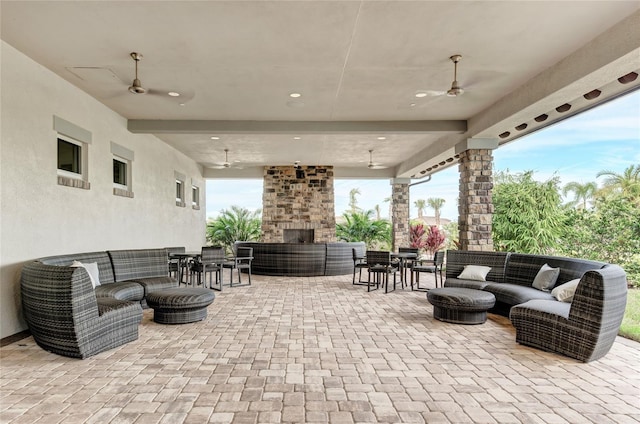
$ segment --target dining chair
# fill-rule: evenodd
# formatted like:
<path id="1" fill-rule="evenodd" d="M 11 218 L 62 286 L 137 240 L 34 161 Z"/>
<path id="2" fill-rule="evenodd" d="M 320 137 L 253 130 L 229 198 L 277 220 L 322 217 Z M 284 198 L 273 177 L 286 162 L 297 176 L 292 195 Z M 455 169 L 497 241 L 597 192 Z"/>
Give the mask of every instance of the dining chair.
<path id="1" fill-rule="evenodd" d="M 203 284 L 203 287 L 207 287 L 206 280 L 207 272 L 209 275 L 209 288 L 220 291 L 222 290 L 223 275 L 222 272 L 222 266 L 225 260 L 225 255 L 224 248 L 220 246 L 206 246 L 202 248 L 200 257 L 193 261 L 190 268 L 191 271 L 189 279 L 192 283 L 192 279 L 197 275 L 197 284 Z M 215 283 L 212 274 L 215 273 Z"/>
<path id="2" fill-rule="evenodd" d="M 391 252 L 387 251 L 367 251 L 366 253 L 368 274 L 367 287 L 367 292 L 371 291 L 371 288 L 374 284 L 377 290 L 381 284 L 385 287 L 385 293 L 389 293 L 389 275 L 393 273 L 393 290 L 396 290 L 396 276 L 398 269 L 398 263 L 391 260 Z M 372 273 L 374 276 L 374 281 L 372 284 L 371 277 Z"/>
<path id="3" fill-rule="evenodd" d="M 364 285 L 369 283 L 362 280 L 362 270 L 368 268 L 368 267 L 364 253 L 361 249 L 356 248 L 352 248 L 352 255 L 354 267 L 353 270 L 353 277 L 352 284 L 357 285 Z M 356 270 L 360 271 L 359 272 L 358 280 L 356 283 Z"/>
<path id="4" fill-rule="evenodd" d="M 245 285 L 251 285 L 251 265 L 253 258 L 253 248 L 249 247 L 237 247 L 235 250 L 235 256 L 226 259 L 223 263 L 223 268 L 228 268 L 230 271 L 230 286 L 233 287 L 233 270 L 235 269 L 237 274 L 238 282 L 237 286 L 243 286 L 241 276 L 243 270 L 248 272 L 248 283 Z"/>
<path id="5" fill-rule="evenodd" d="M 182 284 L 181 277 L 184 265 L 184 263 L 181 258 L 177 257 L 172 257 L 172 254 L 177 253 L 185 253 L 186 249 L 185 247 L 167 247 L 166 249 L 168 253 L 169 275 L 170 277 L 174 277 Z"/>
<path id="6" fill-rule="evenodd" d="M 407 269 L 411 273 L 412 268 L 417 259 L 419 255 L 419 249 L 410 247 L 399 247 L 397 252 L 403 254 L 403 253 L 415 255 L 414 257 L 410 258 L 400 258 L 400 266 L 402 286 L 404 288 L 407 283 Z"/>
<path id="7" fill-rule="evenodd" d="M 443 276 L 442 272 L 445 255 L 445 251 L 439 251 L 434 254 L 434 259 L 426 261 L 424 260 L 419 260 L 414 263 L 411 272 L 411 290 L 420 291 L 428 291 L 429 289 L 424 287 L 420 287 L 419 278 L 420 273 L 433 273 L 435 280 L 435 287 L 438 288 L 438 273 L 440 277 L 440 286 L 443 286 Z M 414 290 L 414 277 L 415 275 L 416 287 Z"/>

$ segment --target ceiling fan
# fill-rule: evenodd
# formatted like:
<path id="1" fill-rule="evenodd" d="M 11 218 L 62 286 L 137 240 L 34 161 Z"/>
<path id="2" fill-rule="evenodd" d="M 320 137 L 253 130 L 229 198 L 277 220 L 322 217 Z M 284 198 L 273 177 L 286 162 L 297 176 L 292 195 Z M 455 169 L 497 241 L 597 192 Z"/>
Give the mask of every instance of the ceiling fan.
<path id="1" fill-rule="evenodd" d="M 372 156 L 373 150 L 369 150 L 370 160 L 367 166 L 370 169 L 383 169 L 387 168 L 387 167 L 379 163 L 377 163 L 373 162 Z"/>
<path id="2" fill-rule="evenodd" d="M 226 148 L 224 149 L 225 155 L 225 161 L 220 163 L 216 163 L 210 168 L 217 169 L 227 169 L 232 167 L 236 168 L 241 169 L 241 167 L 233 165 L 228 159 L 228 154 L 229 150 L 230 149 Z"/>
<path id="3" fill-rule="evenodd" d="M 178 104 L 183 105 L 192 99 L 196 94 L 192 91 L 179 90 L 149 89 L 144 87 L 138 76 L 138 65 L 143 56 L 141 53 L 131 52 L 130 57 L 134 60 L 135 66 L 135 77 L 128 89 L 129 92 L 133 94 L 146 94 L 150 95 L 161 96 L 169 100 L 172 100 Z"/>
<path id="4" fill-rule="evenodd" d="M 458 63 L 462 59 L 462 55 L 456 54 L 449 58 L 454 64 L 454 78 L 450 89 L 446 91 L 438 90 L 425 90 L 416 92 L 416 97 L 430 97 L 441 96 L 446 94 L 449 97 L 455 97 L 460 96 L 464 93 L 464 89 L 460 85 L 459 81 L 457 79 L 457 69 Z"/>

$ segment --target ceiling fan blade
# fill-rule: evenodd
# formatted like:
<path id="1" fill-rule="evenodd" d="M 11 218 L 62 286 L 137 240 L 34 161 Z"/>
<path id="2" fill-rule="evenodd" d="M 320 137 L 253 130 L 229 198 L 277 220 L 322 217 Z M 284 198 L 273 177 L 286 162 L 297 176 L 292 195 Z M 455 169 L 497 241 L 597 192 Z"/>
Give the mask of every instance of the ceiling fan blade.
<path id="1" fill-rule="evenodd" d="M 389 167 L 379 164 L 371 164 L 371 162 L 368 166 L 369 169 L 385 169 Z"/>

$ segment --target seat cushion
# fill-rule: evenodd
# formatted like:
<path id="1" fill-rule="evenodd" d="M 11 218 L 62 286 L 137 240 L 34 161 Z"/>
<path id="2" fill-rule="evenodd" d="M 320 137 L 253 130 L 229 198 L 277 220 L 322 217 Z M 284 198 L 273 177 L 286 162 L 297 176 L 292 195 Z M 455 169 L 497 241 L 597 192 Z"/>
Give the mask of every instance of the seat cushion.
<path id="1" fill-rule="evenodd" d="M 450 287 L 465 288 L 479 290 L 483 290 L 487 285 L 492 283 L 492 282 L 472 280 L 468 280 L 453 278 L 447 278 L 444 283 L 444 287 Z"/>
<path id="2" fill-rule="evenodd" d="M 483 290 L 494 294 L 497 302 L 500 302 L 511 306 L 523 303 L 535 299 L 556 301 L 550 292 L 545 292 L 529 286 L 523 286 L 515 284 L 499 283 L 489 283 Z"/>
<path id="3" fill-rule="evenodd" d="M 155 309 L 162 309 L 173 310 L 199 308 L 206 307 L 214 301 L 215 297 L 214 292 L 208 289 L 200 288 L 176 288 L 160 290 L 152 293 L 147 297 L 147 302 L 149 306 Z"/>
<path id="4" fill-rule="evenodd" d="M 179 284 L 175 278 L 166 276 L 161 277 L 141 278 L 134 279 L 132 281 L 141 285 L 144 289 L 144 297 L 148 297 L 149 294 L 160 290 L 168 289 L 173 288 L 177 288 Z"/>
<path id="5" fill-rule="evenodd" d="M 480 310 L 486 310 L 494 306 L 495 302 L 495 298 L 493 294 L 484 291 L 464 288 L 437 288 L 427 291 L 427 297 L 428 301 L 435 306 L 452 309 L 473 311 Z"/>
<path id="6" fill-rule="evenodd" d="M 103 297 L 107 298 L 110 297 L 115 299 L 127 301 L 141 301 L 145 295 L 144 287 L 139 283 L 131 281 L 126 281 L 120 282 L 99 285 L 95 289 L 95 294 L 98 299 Z"/>

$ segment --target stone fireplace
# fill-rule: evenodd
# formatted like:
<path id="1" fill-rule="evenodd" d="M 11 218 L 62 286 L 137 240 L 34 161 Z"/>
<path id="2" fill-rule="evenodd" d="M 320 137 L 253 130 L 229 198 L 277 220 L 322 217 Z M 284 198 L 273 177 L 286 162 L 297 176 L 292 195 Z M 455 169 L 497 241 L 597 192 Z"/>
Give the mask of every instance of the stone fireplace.
<path id="1" fill-rule="evenodd" d="M 274 243 L 320 243 L 336 241 L 333 175 L 333 166 L 273 166 L 264 168 L 262 227 L 262 241 Z"/>

